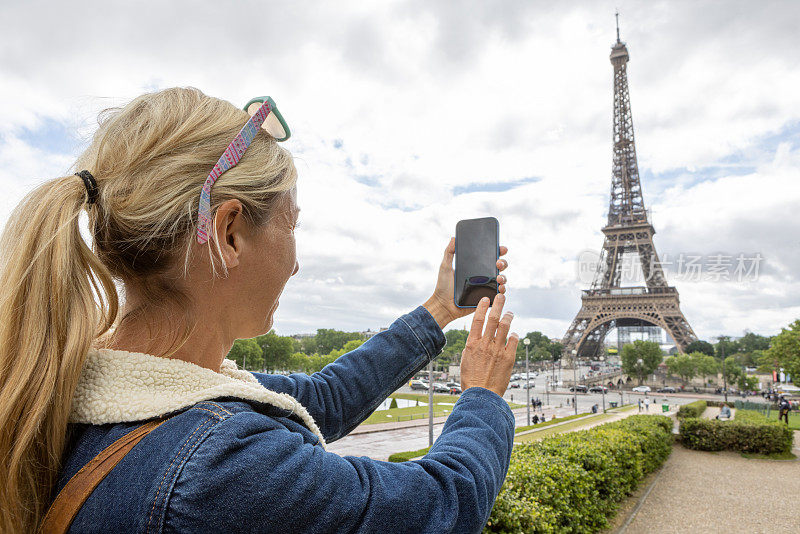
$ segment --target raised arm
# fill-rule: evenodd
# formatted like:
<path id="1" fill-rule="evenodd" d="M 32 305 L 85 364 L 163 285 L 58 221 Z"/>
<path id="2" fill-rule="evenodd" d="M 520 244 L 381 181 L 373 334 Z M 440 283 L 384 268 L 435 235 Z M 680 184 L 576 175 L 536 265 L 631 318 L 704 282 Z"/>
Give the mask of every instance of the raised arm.
<path id="1" fill-rule="evenodd" d="M 480 532 L 485 524 L 507 472 L 514 436 L 514 418 L 507 404 L 498 394 L 505 391 L 514 361 L 518 336 L 508 335 L 512 314 L 500 316 L 505 298 L 500 294 L 487 318 L 488 298 L 479 303 L 462 358 L 462 383 L 466 388 L 443 428 L 442 434 L 426 456 L 416 461 L 394 464 L 361 457 L 342 457 L 307 442 L 271 418 L 250 412 L 239 413 L 220 423 L 185 464 L 170 496 L 164 531 L 268 531 L 289 530 L 297 532 Z"/>
<path id="2" fill-rule="evenodd" d="M 388 329 L 374 336 L 360 347 L 342 356 L 313 375 L 297 374 L 286 376 L 254 373 L 257 379 L 267 388 L 293 396 L 307 409 L 316 422 L 327 441 L 331 442 L 347 434 L 373 412 L 384 399 L 408 380 L 420 369 L 441 352 L 445 339 L 441 329 L 426 309 L 421 306 L 398 319 Z"/>
<path id="3" fill-rule="evenodd" d="M 452 238 L 446 248 L 440 265 L 436 287 L 431 297 L 420 307 L 396 320 L 387 331 L 378 334 L 354 351 L 344 355 L 313 375 L 295 374 L 289 376 L 254 374 L 266 388 L 292 395 L 305 407 L 316 421 L 327 441 L 331 442 L 346 435 L 372 413 L 388 395 L 397 389 L 441 352 L 445 342 L 442 330 L 449 322 L 469 314 L 472 310 L 456 307 L 453 301 L 453 262 L 456 242 Z M 498 276 L 500 294 L 505 292 L 505 275 Z M 500 272 L 507 267 L 507 262 L 501 259 L 496 263 Z M 500 247 L 500 255 L 506 255 L 507 247 Z"/>

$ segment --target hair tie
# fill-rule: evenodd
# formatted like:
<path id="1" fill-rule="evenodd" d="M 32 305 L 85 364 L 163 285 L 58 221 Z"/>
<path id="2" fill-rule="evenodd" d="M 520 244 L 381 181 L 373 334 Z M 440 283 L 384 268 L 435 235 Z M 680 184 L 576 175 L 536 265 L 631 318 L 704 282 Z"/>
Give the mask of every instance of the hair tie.
<path id="1" fill-rule="evenodd" d="M 81 177 L 83 181 L 87 191 L 88 197 L 87 203 L 92 204 L 96 202 L 99 195 L 99 192 L 95 178 L 92 175 L 88 170 L 83 170 L 74 174 Z"/>

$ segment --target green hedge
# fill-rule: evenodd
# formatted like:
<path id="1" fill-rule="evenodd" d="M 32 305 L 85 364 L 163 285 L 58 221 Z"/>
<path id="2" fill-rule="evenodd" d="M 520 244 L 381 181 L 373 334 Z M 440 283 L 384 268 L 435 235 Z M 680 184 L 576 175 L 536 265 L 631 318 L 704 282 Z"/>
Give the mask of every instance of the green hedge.
<path id="1" fill-rule="evenodd" d="M 700 418 L 705 411 L 707 406 L 707 401 L 701 400 L 680 406 L 676 416 L 681 420 L 688 418 Z"/>
<path id="2" fill-rule="evenodd" d="M 791 452 L 793 437 L 792 431 L 785 425 L 771 421 L 756 412 L 739 410 L 733 421 L 726 421 L 699 419 L 684 419 L 680 425 L 680 436 L 684 446 L 691 449 L 711 451 L 730 450 L 748 453 L 773 454 Z"/>
<path id="3" fill-rule="evenodd" d="M 558 435 L 536 442 L 517 445 L 513 451 L 509 471 L 484 532 L 596 532 L 608 526 L 608 520 L 616 510 L 619 502 L 634 490 L 643 476 L 659 467 L 671 453 L 672 433 L 672 422 L 668 417 L 660 416 L 638 415 L 587 430 Z"/>

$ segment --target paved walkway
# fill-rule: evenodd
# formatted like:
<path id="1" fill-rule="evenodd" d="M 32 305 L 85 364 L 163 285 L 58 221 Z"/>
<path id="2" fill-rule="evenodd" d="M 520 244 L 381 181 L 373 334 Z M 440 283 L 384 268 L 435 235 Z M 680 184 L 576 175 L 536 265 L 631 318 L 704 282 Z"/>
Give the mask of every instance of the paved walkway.
<path id="1" fill-rule="evenodd" d="M 419 420 L 361 425 L 341 439 L 329 444 L 328 450 L 343 455 L 367 456 L 379 460 L 387 460 L 390 455 L 395 453 L 422 449 L 429 446 L 428 427 L 428 419 Z M 573 408 L 569 407 L 556 408 L 548 407 L 543 410 L 547 420 L 551 420 L 554 414 L 559 419 L 574 413 Z M 517 427 L 527 425 L 527 408 L 512 409 Z M 434 418 L 434 440 L 439 436 L 447 416 Z M 531 411 L 531 415 L 536 414 L 541 417 L 542 411 Z"/>
<path id="2" fill-rule="evenodd" d="M 429 443 L 427 423 L 426 419 L 423 426 L 411 425 L 412 421 L 363 425 L 352 432 L 347 436 L 328 445 L 328 450 L 341 455 L 367 456 L 377 460 L 387 460 L 390 455 L 399 452 L 418 450 L 428 447 Z M 638 413 L 635 408 L 621 412 L 609 412 L 613 417 L 599 421 L 595 420 L 576 427 L 570 427 L 568 431 L 580 430 L 629 416 Z M 559 419 L 574 413 L 572 408 L 565 407 L 561 408 L 545 408 L 548 422 L 552 419 L 554 412 Z M 525 408 L 513 410 L 518 428 L 527 424 L 527 412 Z M 435 418 L 434 431 L 434 440 L 438 438 L 446 418 Z M 396 425 L 395 428 L 385 428 L 381 431 L 373 431 L 369 428 L 364 431 L 363 427 L 372 427 L 377 425 Z M 559 428 L 557 424 L 540 429 L 547 435 L 554 433 L 548 430 Z M 579 420 L 573 420 L 562 423 L 567 424 L 573 423 Z M 655 414 L 655 408 L 651 407 L 650 414 Z M 665 415 L 675 414 L 674 410 Z M 587 417 L 595 414 L 587 413 Z"/>
<path id="3" fill-rule="evenodd" d="M 729 452 L 714 453 L 688 450 L 677 444 L 634 518 L 626 528 L 619 530 L 617 534 L 702 533 L 797 533 L 800 529 L 800 510 L 795 497 L 800 494 L 800 460 L 782 461 L 746 459 L 737 453 Z M 800 444 L 796 436 L 795 445 Z"/>

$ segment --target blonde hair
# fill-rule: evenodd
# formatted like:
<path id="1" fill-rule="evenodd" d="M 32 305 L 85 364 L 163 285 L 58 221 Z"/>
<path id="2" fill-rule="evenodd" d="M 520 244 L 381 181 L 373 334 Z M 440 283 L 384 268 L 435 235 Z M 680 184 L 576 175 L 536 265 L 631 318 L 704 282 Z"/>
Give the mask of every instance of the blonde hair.
<path id="1" fill-rule="evenodd" d="M 99 191 L 97 204 L 86 204 L 87 191 L 80 177 L 66 176 L 46 182 L 27 195 L 11 215 L 0 238 L 0 416 L 0 532 L 34 531 L 47 507 L 60 468 L 72 399 L 88 349 L 102 336 L 107 335 L 121 321 L 116 283 L 136 288 L 143 300 L 133 314 L 156 310 L 165 298 L 186 306 L 182 345 L 193 327 L 190 299 L 166 273 L 182 258 L 186 274 L 197 229 L 197 205 L 202 185 L 211 169 L 249 117 L 247 113 L 222 100 L 212 98 L 193 88 L 175 88 L 140 96 L 122 108 L 104 111 L 90 146 L 76 161 L 76 170 L 87 169 L 95 176 Z M 223 174 L 212 189 L 212 215 L 221 203 L 232 198 L 242 202 L 244 218 L 256 228 L 268 223 L 282 196 L 294 187 L 297 174 L 290 154 L 261 130 L 238 165 Z M 80 235 L 79 218 L 84 209 L 88 212 L 89 229 L 93 239 L 93 251 Z M 208 249 L 214 275 L 220 250 L 215 231 L 211 233 Z"/>

